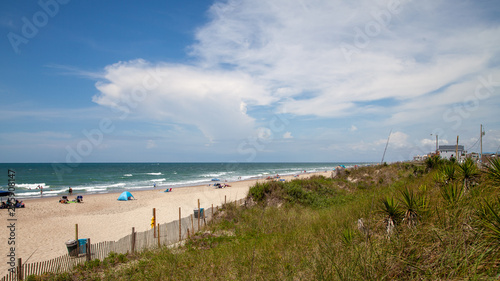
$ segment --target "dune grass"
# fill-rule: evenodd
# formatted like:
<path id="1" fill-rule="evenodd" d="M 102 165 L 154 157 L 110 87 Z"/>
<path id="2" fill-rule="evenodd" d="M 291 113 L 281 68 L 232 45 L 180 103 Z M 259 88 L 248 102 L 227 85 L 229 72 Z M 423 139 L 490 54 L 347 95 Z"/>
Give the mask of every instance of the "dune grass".
<path id="1" fill-rule="evenodd" d="M 205 230 L 188 240 L 184 246 L 173 249 L 163 248 L 123 258 L 123 263 L 110 262 L 98 264 L 86 271 L 84 265 L 70 274 L 57 275 L 31 276 L 32 280 L 78 280 L 83 278 L 93 280 L 464 280 L 497 280 L 500 276 L 500 264 L 498 252 L 500 243 L 500 203 L 498 185 L 483 173 L 465 180 L 460 177 L 447 177 L 445 181 L 436 181 L 443 165 L 452 165 L 434 160 L 426 164 L 404 163 L 366 167 L 348 171 L 336 179 L 318 177 L 288 182 L 269 182 L 256 185 L 250 189 L 247 207 L 227 204 Z M 393 225 L 391 231 L 386 231 L 389 218 Z"/>

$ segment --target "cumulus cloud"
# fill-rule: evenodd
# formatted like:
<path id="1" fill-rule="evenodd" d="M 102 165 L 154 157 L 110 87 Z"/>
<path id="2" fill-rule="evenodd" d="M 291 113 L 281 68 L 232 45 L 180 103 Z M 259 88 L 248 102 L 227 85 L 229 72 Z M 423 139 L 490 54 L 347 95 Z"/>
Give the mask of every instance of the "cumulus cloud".
<path id="1" fill-rule="evenodd" d="M 411 145 L 409 141 L 409 136 L 406 134 L 402 132 L 392 132 L 390 135 L 389 140 L 389 144 L 391 147 L 400 148 L 410 147 Z M 380 139 L 374 143 L 378 145 L 383 144 L 385 145 L 387 143 L 387 139 Z"/>
<path id="2" fill-rule="evenodd" d="M 96 84 L 99 94 L 93 97 L 93 101 L 100 105 L 112 107 L 126 117 L 130 114 L 137 114 L 141 116 L 183 124 L 196 126 L 211 141 L 229 135 L 243 137 L 253 130 L 255 119 L 247 114 L 247 104 L 256 105 L 265 105 L 271 103 L 274 98 L 267 96 L 263 87 L 247 74 L 235 71 L 209 71 L 191 66 L 181 65 L 153 64 L 142 60 L 126 61 L 107 66 L 102 81 Z"/>
<path id="3" fill-rule="evenodd" d="M 292 139 L 293 137 L 291 133 L 292 132 L 286 132 L 285 134 L 284 132 L 283 138 L 286 139 Z"/>

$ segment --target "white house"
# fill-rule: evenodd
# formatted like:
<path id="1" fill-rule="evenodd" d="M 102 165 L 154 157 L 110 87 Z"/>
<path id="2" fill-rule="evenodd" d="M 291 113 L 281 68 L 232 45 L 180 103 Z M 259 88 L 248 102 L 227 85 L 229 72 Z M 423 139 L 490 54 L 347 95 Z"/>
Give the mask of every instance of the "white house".
<path id="1" fill-rule="evenodd" d="M 456 145 L 440 145 L 438 149 L 438 150 L 440 154 L 441 158 L 451 159 L 453 157 L 459 161 L 457 162 L 460 162 L 465 159 L 466 155 L 466 152 L 463 145 L 458 145 L 458 150 Z M 457 149 L 458 151 L 458 157 L 456 157 Z"/>

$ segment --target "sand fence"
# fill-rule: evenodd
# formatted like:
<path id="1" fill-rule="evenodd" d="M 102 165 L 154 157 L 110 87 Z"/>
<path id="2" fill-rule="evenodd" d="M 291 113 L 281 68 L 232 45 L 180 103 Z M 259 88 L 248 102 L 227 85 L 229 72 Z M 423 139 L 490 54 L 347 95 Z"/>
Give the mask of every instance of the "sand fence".
<path id="1" fill-rule="evenodd" d="M 107 241 L 96 243 L 92 243 L 91 239 L 87 239 L 85 245 L 71 253 L 46 261 L 30 263 L 25 263 L 19 258 L 17 263 L 16 272 L 10 272 L 0 279 L 0 281 L 21 280 L 31 275 L 41 275 L 45 273 L 62 273 L 71 271 L 76 265 L 81 264 L 94 259 L 104 260 L 110 253 L 123 254 L 141 252 L 145 250 L 163 247 L 173 245 L 186 239 L 189 235 L 201 230 L 213 217 L 218 208 L 212 205 L 211 207 L 194 209 L 194 213 L 184 217 L 181 216 L 181 210 L 179 207 L 179 219 L 168 223 L 156 224 L 149 230 L 137 233 L 133 227 L 130 234 L 116 241 Z M 240 199 L 233 202 L 235 204 L 240 205 L 244 203 L 244 199 Z"/>

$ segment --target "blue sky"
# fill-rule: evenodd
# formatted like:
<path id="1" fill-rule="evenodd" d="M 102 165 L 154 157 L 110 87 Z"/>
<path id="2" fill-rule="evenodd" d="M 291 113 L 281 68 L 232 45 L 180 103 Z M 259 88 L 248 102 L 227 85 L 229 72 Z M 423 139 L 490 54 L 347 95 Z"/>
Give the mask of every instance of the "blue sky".
<path id="1" fill-rule="evenodd" d="M 500 146 L 500 3 L 496 1 L 413 1 L 407 0 L 361 1 L 280 0 L 174 1 L 109 1 L 41 0 L 37 1 L 1 1 L 0 6 L 0 121 L 0 162 L 95 162 L 344 161 L 380 161 L 390 132 L 391 136 L 385 161 L 401 161 L 434 150 L 437 133 L 440 144 L 455 144 L 457 135 L 468 151 L 479 151 L 478 141 L 480 124 L 484 124 L 483 152 L 496 152 Z"/>

